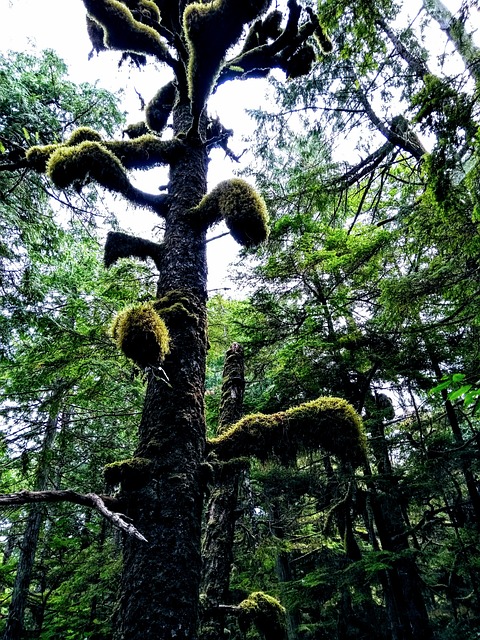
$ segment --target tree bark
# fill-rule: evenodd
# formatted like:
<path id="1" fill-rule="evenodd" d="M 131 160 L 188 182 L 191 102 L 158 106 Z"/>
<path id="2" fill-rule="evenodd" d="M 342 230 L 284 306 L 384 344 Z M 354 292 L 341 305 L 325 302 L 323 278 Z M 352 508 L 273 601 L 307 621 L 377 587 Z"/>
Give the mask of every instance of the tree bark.
<path id="1" fill-rule="evenodd" d="M 17 640 L 22 637 L 24 629 L 24 618 L 27 601 L 43 518 L 44 509 L 42 504 L 34 504 L 31 508 L 20 547 L 20 554 L 9 609 L 6 627 L 2 640 Z M 50 469 L 49 458 L 57 430 L 59 413 L 48 418 L 44 437 L 40 453 L 36 474 L 35 489 L 39 491 L 43 490 L 47 487 Z"/>
<path id="2" fill-rule="evenodd" d="M 225 637 L 225 610 L 219 608 L 219 604 L 230 604 L 229 589 L 231 568 L 233 561 L 233 551 L 240 472 L 237 464 L 226 464 L 217 469 L 217 477 L 208 503 L 205 536 L 203 547 L 203 560 L 202 593 L 206 597 L 205 609 L 202 621 L 202 640 L 220 640 Z M 245 386 L 243 348 L 235 343 L 227 350 L 223 373 L 222 398 L 217 436 L 221 434 L 228 426 L 240 419 L 243 409 L 243 399 Z"/>
<path id="3" fill-rule="evenodd" d="M 150 374 L 141 422 L 136 457 L 147 459 L 153 469 L 145 486 L 123 486 L 122 497 L 128 505 L 128 514 L 147 539 L 148 544 L 129 538 L 124 540 L 124 560 L 115 633 L 116 640 L 127 640 L 196 638 L 201 561 L 200 546 L 203 493 L 201 470 L 205 446 L 204 391 L 206 349 L 206 245 L 205 232 L 194 229 L 189 221 L 188 213 L 200 200 L 206 191 L 207 156 L 204 146 L 191 142 L 185 142 L 185 152 L 171 168 L 170 177 L 171 206 L 165 220 L 164 248 L 158 285 L 158 298 L 165 300 L 166 313 L 165 318 L 171 338 L 171 351 L 163 365 L 169 382 Z M 191 118 L 188 107 L 180 104 L 174 110 L 174 134 L 187 131 Z"/>

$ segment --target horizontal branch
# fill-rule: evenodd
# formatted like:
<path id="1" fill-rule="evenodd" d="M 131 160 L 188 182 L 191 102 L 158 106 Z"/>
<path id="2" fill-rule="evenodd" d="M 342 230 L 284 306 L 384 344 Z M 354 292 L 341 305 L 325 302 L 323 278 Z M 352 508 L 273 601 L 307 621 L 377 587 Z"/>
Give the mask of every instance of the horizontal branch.
<path id="1" fill-rule="evenodd" d="M 16 493 L 0 495 L 0 507 L 18 506 L 35 503 L 44 503 L 69 502 L 95 509 L 106 519 L 119 529 L 143 542 L 147 542 L 143 535 L 129 522 L 125 516 L 115 511 L 115 509 L 120 507 L 121 502 L 109 496 L 100 496 L 93 493 L 85 494 L 81 494 L 71 490 L 45 491 L 30 491 L 24 490 Z"/>
<path id="2" fill-rule="evenodd" d="M 160 271 L 161 269 L 162 245 L 154 242 L 120 232 L 114 232 L 112 231 L 107 234 L 104 253 L 104 263 L 107 268 L 114 264 L 118 259 L 123 258 L 135 257 L 144 260 L 151 257 Z"/>

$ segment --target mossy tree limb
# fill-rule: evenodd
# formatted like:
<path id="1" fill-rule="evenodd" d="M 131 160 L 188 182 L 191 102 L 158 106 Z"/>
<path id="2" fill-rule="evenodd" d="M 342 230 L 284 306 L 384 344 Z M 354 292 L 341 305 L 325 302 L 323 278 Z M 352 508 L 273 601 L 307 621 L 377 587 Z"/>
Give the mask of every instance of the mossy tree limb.
<path id="1" fill-rule="evenodd" d="M 154 261 L 158 270 L 161 270 L 162 245 L 154 242 L 120 232 L 109 231 L 107 235 L 104 250 L 104 263 L 107 268 L 116 263 L 118 259 L 133 257 L 143 260 L 150 258 Z"/>
<path id="2" fill-rule="evenodd" d="M 117 0 L 83 0 L 89 16 L 99 24 L 104 30 L 104 43 L 108 48 L 142 54 L 149 54 L 154 56 L 160 61 L 175 66 L 176 63 L 169 53 L 165 44 L 157 29 L 136 20 L 128 7 Z"/>
<path id="3" fill-rule="evenodd" d="M 192 210 L 192 222 L 202 228 L 208 228 L 223 219 L 227 225 L 233 238 L 241 245 L 248 247 L 257 245 L 266 240 L 268 236 L 268 214 L 264 200 L 249 183 L 239 178 L 234 178 L 220 183 L 209 193 L 205 196 L 197 207 Z"/>
<path id="4" fill-rule="evenodd" d="M 356 466 L 365 462 L 366 442 L 361 419 L 350 404 L 340 398 L 324 397 L 275 414 L 256 414 L 245 416 L 224 433 L 209 442 L 211 449 L 220 459 L 225 460 L 241 456 L 254 457 L 262 461 L 271 458 L 286 462 L 293 460 L 299 452 L 312 452 L 320 449 Z"/>
<path id="5" fill-rule="evenodd" d="M 278 600 L 263 592 L 255 592 L 250 594 L 248 598 L 244 600 L 237 606 L 224 605 L 222 608 L 226 611 L 237 616 L 240 628 L 244 633 L 249 630 L 251 626 L 255 626 L 265 640 L 287 640 L 286 619 L 286 613 L 284 608 Z"/>

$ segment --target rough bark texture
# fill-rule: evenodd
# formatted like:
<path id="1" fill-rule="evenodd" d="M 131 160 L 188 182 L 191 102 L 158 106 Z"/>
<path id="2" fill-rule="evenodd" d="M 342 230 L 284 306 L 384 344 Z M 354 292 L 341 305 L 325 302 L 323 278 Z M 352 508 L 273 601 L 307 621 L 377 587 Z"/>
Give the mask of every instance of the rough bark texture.
<path id="1" fill-rule="evenodd" d="M 396 486 L 396 482 L 392 474 L 387 444 L 381 419 L 374 419 L 371 424 L 375 442 L 373 449 L 381 479 L 372 490 L 372 506 L 379 539 L 383 549 L 399 556 L 392 561 L 392 568 L 387 570 L 382 581 L 386 594 L 387 608 L 392 636 L 396 640 L 414 640 L 421 638 L 428 640 L 432 637 L 422 586 L 417 566 L 413 558 L 406 555 L 410 548 L 405 533 L 407 528 L 401 507 L 402 497 Z"/>
<path id="2" fill-rule="evenodd" d="M 35 504 L 30 511 L 20 547 L 20 553 L 15 581 L 12 593 L 7 622 L 3 640 L 17 640 L 22 637 L 24 626 L 24 617 L 27 600 L 43 518 L 44 510 L 42 504 Z M 49 473 L 49 455 L 56 435 L 58 420 L 58 414 L 48 419 L 36 474 L 35 489 L 41 491 L 47 487 Z"/>
<path id="3" fill-rule="evenodd" d="M 203 553 L 204 562 L 203 567 L 202 590 L 205 600 L 205 608 L 202 620 L 201 640 L 220 640 L 225 637 L 225 610 L 220 609 L 219 604 L 229 604 L 229 587 L 231 567 L 233 562 L 233 547 L 240 474 L 237 464 L 225 464 L 218 470 L 215 484 L 212 490 L 207 509 L 207 517 Z M 243 399 L 245 386 L 243 348 L 235 342 L 227 352 L 223 373 L 222 396 L 218 434 L 241 417 L 243 408 Z"/>
<path id="4" fill-rule="evenodd" d="M 128 538 L 124 544 L 124 562 L 115 638 L 119 640 L 187 638 L 191 640 L 196 637 L 199 582 L 201 574 L 200 540 L 203 490 L 201 472 L 205 441 L 204 407 L 203 403 L 206 349 L 206 250 L 205 233 L 194 230 L 187 220 L 187 211 L 197 204 L 206 191 L 207 156 L 203 147 L 185 143 L 185 153 L 171 169 L 170 188 L 173 203 L 167 215 L 158 291 L 160 309 L 164 300 L 164 316 L 171 338 L 171 351 L 163 365 L 169 383 L 152 374 L 149 379 L 139 433 L 139 442 L 135 456 L 152 461 L 152 471 L 146 485 L 123 491 L 123 497 L 129 505 L 128 513 L 147 540 L 147 544 Z M 174 114 L 175 134 L 186 130 L 189 122 L 188 109 L 179 105 Z"/>

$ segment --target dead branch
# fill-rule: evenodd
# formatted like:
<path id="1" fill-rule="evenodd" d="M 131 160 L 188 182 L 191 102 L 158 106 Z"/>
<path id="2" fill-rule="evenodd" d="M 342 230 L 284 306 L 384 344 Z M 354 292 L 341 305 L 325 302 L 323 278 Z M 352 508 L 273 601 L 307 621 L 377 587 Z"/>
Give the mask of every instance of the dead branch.
<path id="1" fill-rule="evenodd" d="M 0 495 L 0 507 L 19 506 L 26 504 L 47 502 L 51 503 L 60 502 L 69 502 L 95 509 L 106 519 L 119 529 L 143 542 L 148 542 L 145 538 L 131 523 L 127 521 L 127 517 L 115 511 L 115 507 L 119 509 L 121 502 L 109 496 L 100 496 L 93 493 L 85 494 L 81 494 L 71 490 L 43 491 L 30 491 L 24 490 L 16 493 L 6 494 Z M 107 508 L 107 503 L 110 508 Z"/>

